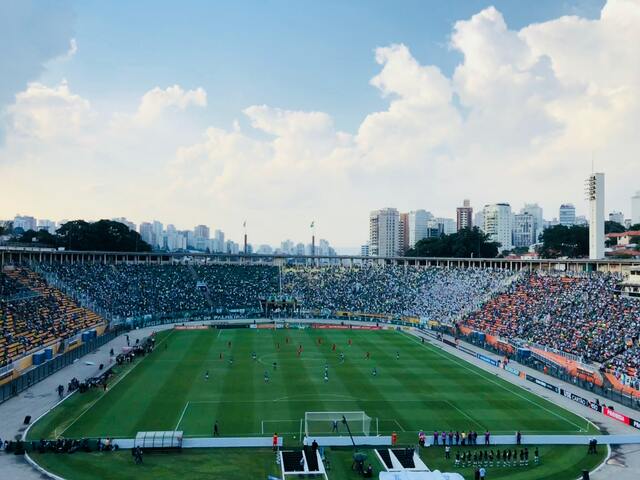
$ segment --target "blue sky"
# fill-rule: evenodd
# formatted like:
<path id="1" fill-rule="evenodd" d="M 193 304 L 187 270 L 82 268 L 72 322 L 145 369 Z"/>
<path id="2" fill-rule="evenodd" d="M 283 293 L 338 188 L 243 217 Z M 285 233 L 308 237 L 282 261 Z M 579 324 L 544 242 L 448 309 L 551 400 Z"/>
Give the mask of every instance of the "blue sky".
<path id="1" fill-rule="evenodd" d="M 0 173 L 7 201 L 0 202 L 0 220 L 21 213 L 49 219 L 127 217 L 136 222 L 158 220 L 185 229 L 201 223 L 224 230 L 237 241 L 246 218 L 253 243 L 279 243 L 281 239 L 305 240 L 311 219 L 316 221 L 317 234 L 340 246 L 354 247 L 367 241 L 369 211 L 392 205 L 404 212 L 422 208 L 448 218 L 467 197 L 478 212 L 486 203 L 509 202 L 516 213 L 526 203 L 540 203 L 548 219 L 556 217 L 561 203 L 575 203 L 579 214 L 587 212 L 582 183 L 591 170 L 591 157 L 607 177 L 606 210 L 630 214 L 630 196 L 640 188 L 639 136 L 640 112 L 640 0 L 514 1 L 323 1 L 136 2 L 3 0 L 0 5 Z"/>
<path id="2" fill-rule="evenodd" d="M 268 104 L 291 110 L 316 110 L 331 113 L 339 129 L 354 131 L 367 113 L 384 107 L 385 102 L 368 83 L 378 70 L 372 54 L 375 48 L 393 43 L 407 44 L 419 62 L 437 65 L 449 75 L 462 56 L 449 48 L 449 37 L 454 23 L 493 4 L 502 13 L 510 27 L 515 29 L 568 14 L 579 14 L 588 18 L 597 17 L 603 4 L 603 0 L 566 2 L 556 0 L 516 1 L 466 1 L 417 0 L 397 2 L 387 1 L 199 1 L 183 2 L 155 1 L 113 2 L 91 1 L 73 3 L 75 37 L 80 47 L 73 62 L 55 65 L 42 77 L 44 82 L 56 82 L 65 77 L 80 95 L 118 102 L 131 100 L 155 85 L 179 84 L 189 88 L 204 87 L 209 94 L 210 108 L 201 114 L 214 124 L 229 125 L 247 105 Z"/>

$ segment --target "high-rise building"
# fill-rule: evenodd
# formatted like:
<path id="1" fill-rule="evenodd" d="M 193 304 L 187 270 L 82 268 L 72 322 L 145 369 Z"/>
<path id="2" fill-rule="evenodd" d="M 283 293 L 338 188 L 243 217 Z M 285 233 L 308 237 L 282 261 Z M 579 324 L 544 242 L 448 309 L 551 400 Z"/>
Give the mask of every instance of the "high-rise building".
<path id="1" fill-rule="evenodd" d="M 528 247 L 536 242 L 535 218 L 530 213 L 522 213 L 513 215 L 513 243 L 514 247 Z"/>
<path id="2" fill-rule="evenodd" d="M 154 246 L 153 231 L 153 225 L 149 222 L 141 222 L 139 232 L 143 241 L 147 243 L 153 247 Z"/>
<path id="3" fill-rule="evenodd" d="M 543 217 L 543 209 L 536 203 L 532 204 L 525 204 L 519 213 L 524 214 L 528 214 L 532 216 L 534 220 L 534 243 L 537 243 L 545 227 L 545 223 Z"/>
<path id="4" fill-rule="evenodd" d="M 161 222 L 154 220 L 153 223 L 153 241 L 152 245 L 156 248 L 162 248 L 163 236 L 163 225 Z"/>
<path id="5" fill-rule="evenodd" d="M 484 213 L 482 210 L 477 212 L 474 216 L 473 225 L 477 227 L 481 230 L 484 231 Z"/>
<path id="6" fill-rule="evenodd" d="M 470 200 L 464 199 L 462 207 L 457 207 L 456 212 L 456 228 L 458 231 L 465 228 L 469 229 L 473 227 L 473 209 L 470 205 Z"/>
<path id="7" fill-rule="evenodd" d="M 416 243 L 421 240 L 428 237 L 428 221 L 433 219 L 432 214 L 422 209 L 409 212 L 408 217 L 408 248 L 414 248 Z"/>
<path id="8" fill-rule="evenodd" d="M 620 225 L 624 225 L 625 218 L 623 213 L 618 211 L 619 212 L 613 212 L 609 213 L 609 221 L 619 223 Z"/>
<path id="9" fill-rule="evenodd" d="M 409 213 L 400 213 L 399 220 L 399 249 L 401 254 L 404 255 L 410 247 L 409 246 Z"/>
<path id="10" fill-rule="evenodd" d="M 489 236 L 490 240 L 500 243 L 499 251 L 511 250 L 513 248 L 512 241 L 512 214 L 510 205 L 508 203 L 486 204 L 483 210 L 484 220 L 484 226 L 483 231 Z"/>
<path id="11" fill-rule="evenodd" d="M 361 246 L 360 253 L 361 256 L 369 256 L 369 245 L 367 244 L 365 244 Z"/>
<path id="12" fill-rule="evenodd" d="M 569 226 L 575 225 L 576 221 L 576 215 L 575 206 L 572 204 L 562 204 L 559 209 L 559 221 L 560 225 Z"/>
<path id="13" fill-rule="evenodd" d="M 46 231 L 52 235 L 54 235 L 56 230 L 56 226 L 55 222 L 50 220 L 44 219 L 40 219 L 37 223 L 37 227 L 38 231 L 42 231 L 42 230 Z"/>
<path id="14" fill-rule="evenodd" d="M 30 230 L 36 231 L 37 227 L 37 222 L 35 218 L 30 216 L 26 216 L 16 215 L 13 221 L 13 229 L 15 230 L 22 229 L 24 233 Z"/>
<path id="15" fill-rule="evenodd" d="M 215 245 L 215 252 L 223 252 L 224 250 L 225 240 L 225 236 L 224 232 L 218 229 L 216 229 L 214 233 Z"/>
<path id="16" fill-rule="evenodd" d="M 388 257 L 395 256 L 400 254 L 399 236 L 399 214 L 397 209 L 393 208 L 387 208 L 370 212 L 370 226 L 369 237 L 370 255 L 375 256 Z"/>
<path id="17" fill-rule="evenodd" d="M 589 202 L 589 258 L 595 260 L 604 258 L 604 249 L 605 245 L 604 230 L 604 224 L 605 220 L 604 215 L 604 173 L 594 173 L 586 180 L 586 191 Z"/>
<path id="18" fill-rule="evenodd" d="M 125 225 L 131 230 L 133 231 L 137 231 L 137 227 L 136 224 L 128 220 L 127 218 L 123 217 L 115 217 L 117 218 L 112 218 L 112 221 L 124 224 Z"/>
<path id="19" fill-rule="evenodd" d="M 640 224 L 640 190 L 635 193 L 631 198 L 631 225 Z"/>
<path id="20" fill-rule="evenodd" d="M 449 235 L 455 233 L 457 229 L 456 221 L 450 218 L 438 217 L 434 219 L 438 225 L 439 230 L 445 235 Z"/>
<path id="21" fill-rule="evenodd" d="M 194 227 L 194 236 L 197 238 L 209 239 L 210 235 L 210 230 L 208 226 L 204 225 L 198 225 Z"/>

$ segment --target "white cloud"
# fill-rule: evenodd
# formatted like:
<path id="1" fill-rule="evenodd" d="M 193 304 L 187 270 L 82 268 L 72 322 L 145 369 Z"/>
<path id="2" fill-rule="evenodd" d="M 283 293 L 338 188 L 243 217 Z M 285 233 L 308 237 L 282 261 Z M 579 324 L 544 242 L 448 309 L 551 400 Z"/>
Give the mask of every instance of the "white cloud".
<path id="1" fill-rule="evenodd" d="M 79 138 L 84 128 L 88 127 L 92 116 L 91 107 L 89 101 L 71 92 L 66 82 L 62 82 L 58 86 L 50 87 L 37 83 L 30 83 L 26 90 L 17 94 L 15 98 L 15 103 L 8 108 L 9 127 L 16 139 L 31 139 L 42 142 L 49 141 L 67 141 Z"/>
<path id="2" fill-rule="evenodd" d="M 194 90 L 185 90 L 178 85 L 174 85 L 163 90 L 157 87 L 147 92 L 142 98 L 139 106 L 134 118 L 137 123 L 144 125 L 148 125 L 157 119 L 164 111 L 172 109 L 180 110 L 184 110 L 191 106 L 204 107 L 207 105 L 207 94 L 203 88 L 198 88 Z"/>
<path id="3" fill-rule="evenodd" d="M 255 240 L 275 242 L 285 236 L 305 238 L 309 220 L 314 217 L 332 243 L 356 245 L 367 238 L 367 211 L 392 204 L 403 210 L 426 208 L 440 215 L 451 215 L 462 198 L 471 198 L 477 209 L 487 202 L 508 201 L 517 209 L 524 201 L 541 201 L 548 217 L 555 217 L 558 205 L 569 200 L 581 206 L 583 179 L 590 170 L 591 155 L 607 174 L 607 209 L 628 211 L 628 196 L 637 189 L 640 112 L 640 2 L 610 0 L 597 20 L 569 16 L 512 31 L 498 10 L 492 7 L 454 25 L 449 45 L 464 58 L 449 78 L 437 66 L 419 63 L 406 45 L 395 44 L 375 49 L 375 59 L 381 68 L 370 82 L 388 102 L 387 108 L 366 115 L 356 132 L 338 131 L 329 113 L 287 110 L 264 105 L 249 106 L 243 112 L 250 128 L 243 129 L 237 121 L 229 129 L 189 122 L 189 107 L 206 107 L 208 98 L 203 89 L 185 90 L 179 86 L 149 90 L 129 115 L 94 111 L 90 102 L 71 92 L 66 83 L 55 87 L 33 84 L 17 96 L 10 115 L 8 147 L 0 151 L 0 175 L 13 181 L 16 196 L 35 181 L 45 191 L 54 177 L 65 194 L 74 184 L 62 174 L 33 168 L 47 163 L 60 168 L 75 158 L 83 158 L 85 183 L 105 185 L 82 206 L 142 220 L 157 217 L 187 226 L 203 222 L 226 229 L 231 236 L 239 235 L 241 220 L 248 217 Z M 79 208 L 63 198 L 54 212 L 41 216 L 72 216 L 61 208 Z M 19 162 L 32 173 L 28 181 L 20 173 Z M 16 205 L 0 214 L 9 215 Z"/>

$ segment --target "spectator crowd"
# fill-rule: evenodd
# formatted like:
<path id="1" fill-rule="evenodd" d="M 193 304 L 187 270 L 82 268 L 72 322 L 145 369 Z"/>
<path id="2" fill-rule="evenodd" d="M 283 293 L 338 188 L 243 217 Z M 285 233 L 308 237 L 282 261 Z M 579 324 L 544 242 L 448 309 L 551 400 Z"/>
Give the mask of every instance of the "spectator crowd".
<path id="1" fill-rule="evenodd" d="M 616 296 L 615 288 L 621 277 L 614 274 L 591 273 L 587 274 L 516 272 L 496 269 L 452 268 L 365 264 L 354 266 L 294 266 L 281 268 L 266 265 L 214 264 L 159 264 L 44 263 L 34 266 L 42 276 L 22 266 L 0 273 L 0 366 L 11 358 L 45 343 L 53 338 L 66 338 L 101 320 L 97 315 L 82 308 L 43 279 L 47 278 L 56 285 L 62 285 L 77 298 L 89 299 L 97 309 L 122 318 L 189 312 L 260 312 L 260 300 L 276 295 L 294 298 L 303 310 L 330 312 L 342 311 L 419 318 L 423 321 L 460 322 L 472 329 L 508 339 L 531 342 L 599 362 L 610 368 L 623 383 L 637 388 L 640 357 L 640 300 Z M 36 294 L 31 298 L 23 296 L 26 290 Z"/>
<path id="2" fill-rule="evenodd" d="M 640 300 L 616 295 L 615 286 L 621 279 L 619 275 L 598 273 L 582 274 L 550 273 L 527 273 L 522 275 L 502 292 L 490 299 L 480 308 L 466 315 L 463 323 L 475 330 L 510 339 L 517 339 L 532 342 L 580 357 L 586 360 L 598 362 L 617 371 L 627 384 L 634 381 L 637 386 L 638 344 L 640 332 Z"/>

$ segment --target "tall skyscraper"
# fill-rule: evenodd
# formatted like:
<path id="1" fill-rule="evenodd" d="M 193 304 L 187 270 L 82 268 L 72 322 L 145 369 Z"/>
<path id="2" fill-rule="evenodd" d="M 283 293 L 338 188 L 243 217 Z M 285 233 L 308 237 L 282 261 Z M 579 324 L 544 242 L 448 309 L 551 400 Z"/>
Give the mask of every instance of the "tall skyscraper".
<path id="1" fill-rule="evenodd" d="M 576 221 L 575 205 L 571 204 L 562 204 L 559 209 L 559 224 L 566 226 L 570 226 L 575 225 Z"/>
<path id="2" fill-rule="evenodd" d="M 604 173 L 594 173 L 588 177 L 586 184 L 586 191 L 589 202 L 589 258 L 595 260 L 604 258 L 604 248 L 605 244 L 604 231 L 604 193 Z"/>
<path id="3" fill-rule="evenodd" d="M 409 213 L 400 213 L 399 220 L 399 250 L 400 254 L 404 255 L 410 247 L 409 246 Z"/>
<path id="4" fill-rule="evenodd" d="M 513 215 L 513 243 L 514 247 L 528 247 L 537 241 L 536 240 L 535 220 L 532 214 L 526 213 L 522 213 Z"/>
<path id="5" fill-rule="evenodd" d="M 37 227 L 37 221 L 34 217 L 17 215 L 13 221 L 13 230 L 21 229 L 25 232 L 31 230 L 36 231 Z"/>
<path id="6" fill-rule="evenodd" d="M 456 212 L 456 226 L 458 231 L 465 228 L 469 228 L 469 229 L 473 227 L 473 209 L 470 205 L 470 200 L 464 199 L 462 207 L 457 207 Z"/>
<path id="7" fill-rule="evenodd" d="M 622 225 L 624 225 L 625 218 L 623 213 L 618 211 L 619 212 L 613 212 L 609 213 L 609 221 L 618 223 Z"/>
<path id="8" fill-rule="evenodd" d="M 510 205 L 508 203 L 486 204 L 483 210 L 484 218 L 484 232 L 489 236 L 490 240 L 500 243 L 499 251 L 511 250 L 513 248 L 512 241 L 512 214 Z"/>
<path id="9" fill-rule="evenodd" d="M 631 225 L 640 224 L 640 190 L 635 193 L 631 198 Z"/>
<path id="10" fill-rule="evenodd" d="M 534 243 L 537 243 L 539 241 L 539 237 L 542 233 L 544 229 L 543 209 L 536 203 L 532 204 L 527 204 L 521 209 L 520 214 L 529 214 L 533 216 L 534 222 Z"/>
<path id="11" fill-rule="evenodd" d="M 395 256 L 400 254 L 399 241 L 399 214 L 397 209 L 393 208 L 387 208 L 370 212 L 370 228 L 369 237 L 370 255 L 375 256 L 388 257 Z"/>
<path id="12" fill-rule="evenodd" d="M 428 237 L 428 221 L 433 218 L 432 214 L 422 209 L 418 210 L 412 211 L 408 213 L 408 244 L 409 248 L 413 248 L 418 241 Z"/>
<path id="13" fill-rule="evenodd" d="M 163 224 L 158 221 L 154 221 L 152 226 L 153 230 L 153 241 L 152 245 L 156 248 L 163 248 Z"/>
<path id="14" fill-rule="evenodd" d="M 140 224 L 139 231 L 140 235 L 143 241 L 154 247 L 154 242 L 153 225 L 148 222 L 143 222 Z"/>

